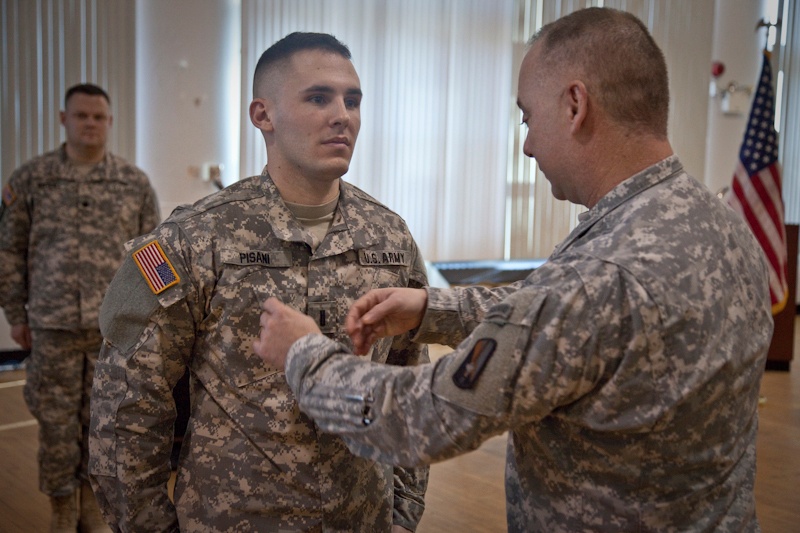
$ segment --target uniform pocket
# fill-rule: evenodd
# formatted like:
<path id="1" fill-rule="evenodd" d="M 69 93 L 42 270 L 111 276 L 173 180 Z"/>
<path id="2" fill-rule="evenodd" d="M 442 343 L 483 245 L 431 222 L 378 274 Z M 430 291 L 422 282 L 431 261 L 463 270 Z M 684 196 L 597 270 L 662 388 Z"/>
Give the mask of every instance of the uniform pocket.
<path id="1" fill-rule="evenodd" d="M 203 328 L 208 330 L 208 348 L 211 358 L 217 366 L 220 375 L 227 375 L 231 383 L 238 387 L 244 387 L 265 379 L 278 379 L 283 375 L 278 369 L 267 366 L 253 351 L 252 344 L 259 337 L 261 305 L 270 295 L 285 300 L 275 282 L 273 270 L 260 266 L 226 266 L 212 297 L 209 314 L 204 323 Z"/>

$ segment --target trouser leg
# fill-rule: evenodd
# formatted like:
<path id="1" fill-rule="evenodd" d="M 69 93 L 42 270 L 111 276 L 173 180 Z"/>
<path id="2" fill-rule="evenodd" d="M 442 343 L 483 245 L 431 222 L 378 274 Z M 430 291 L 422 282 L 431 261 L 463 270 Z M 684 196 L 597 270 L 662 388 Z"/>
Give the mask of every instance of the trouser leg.
<path id="1" fill-rule="evenodd" d="M 88 443 L 89 437 L 90 415 L 90 401 L 95 367 L 102 344 L 102 336 L 99 330 L 88 330 L 83 332 L 82 348 L 84 356 L 83 379 L 83 391 L 81 403 L 81 412 L 80 416 L 82 445 L 81 450 L 81 461 L 79 473 L 79 478 L 87 483 L 89 479 L 88 472 L 89 448 Z"/>
<path id="2" fill-rule="evenodd" d="M 32 349 L 26 368 L 27 378 L 23 393 L 28 408 L 39 423 L 39 489 L 51 496 L 65 496 L 74 493 L 80 485 L 79 475 L 88 455 L 83 444 L 84 422 L 88 425 L 88 398 L 85 409 L 84 404 L 87 353 L 99 351 L 98 333 L 74 332 L 34 329 L 32 333 Z M 97 343 L 91 349 L 89 343 Z"/>

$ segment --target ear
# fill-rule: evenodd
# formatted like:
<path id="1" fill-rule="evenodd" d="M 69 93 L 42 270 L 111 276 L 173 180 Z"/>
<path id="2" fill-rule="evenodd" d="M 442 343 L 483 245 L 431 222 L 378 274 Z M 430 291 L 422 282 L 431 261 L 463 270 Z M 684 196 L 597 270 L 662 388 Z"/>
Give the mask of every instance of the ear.
<path id="1" fill-rule="evenodd" d="M 63 110 L 59 112 L 59 116 L 61 125 L 63 126 L 65 125 L 66 117 L 67 116 L 65 110 L 64 112 Z"/>
<path id="2" fill-rule="evenodd" d="M 571 125 L 570 130 L 573 135 L 577 133 L 585 124 L 588 116 L 589 108 L 589 101 L 587 88 L 583 82 L 576 80 L 568 84 L 567 95 L 568 117 Z"/>
<path id="3" fill-rule="evenodd" d="M 263 98 L 254 98 L 251 102 L 249 108 L 249 114 L 252 124 L 257 128 L 264 132 L 269 131 L 273 131 L 274 127 L 271 118 L 269 101 Z"/>

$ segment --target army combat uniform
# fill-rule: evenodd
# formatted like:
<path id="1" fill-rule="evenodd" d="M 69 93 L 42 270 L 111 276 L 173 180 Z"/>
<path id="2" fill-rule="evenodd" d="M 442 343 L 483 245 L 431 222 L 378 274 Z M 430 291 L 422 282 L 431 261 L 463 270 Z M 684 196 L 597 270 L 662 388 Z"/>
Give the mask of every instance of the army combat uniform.
<path id="1" fill-rule="evenodd" d="M 758 531 L 754 499 L 758 391 L 772 330 L 767 268 L 757 243 L 743 221 L 683 170 L 678 158 L 672 156 L 619 184 L 595 205 L 543 266 L 514 286 L 497 289 L 465 288 L 449 291 L 429 289 L 427 309 L 415 340 L 459 346 L 453 353 L 432 364 L 413 370 L 380 368 L 342 354 L 348 348 L 316 335 L 307 335 L 293 345 L 288 355 L 286 376 L 302 410 L 314 418 L 323 430 L 341 434 L 358 455 L 409 465 L 438 461 L 476 448 L 483 440 L 509 429 L 506 477 L 508 527 L 510 532 L 641 531 Z M 364 405 L 371 405 L 369 424 L 364 424 Z M 371 400 L 362 404 L 351 399 L 360 396 Z"/>
<path id="2" fill-rule="evenodd" d="M 312 317 L 326 336 L 345 343 L 344 319 L 353 301 L 373 288 L 401 286 L 422 287 L 426 282 L 425 265 L 403 220 L 354 186 L 341 182 L 340 199 L 329 231 L 312 253 L 312 235 L 292 216 L 267 173 L 237 183 L 189 207 L 177 210 L 153 233 L 129 243 L 130 255 L 111 284 L 100 315 L 104 341 L 93 392 L 90 471 L 100 506 L 112 526 L 129 531 L 221 531 L 390 531 L 393 522 L 413 531 L 422 514 L 428 469 L 400 469 L 353 456 L 338 437 L 323 433 L 299 409 L 281 371 L 266 366 L 251 347 L 259 335 L 260 305 L 271 295 Z M 173 507 L 167 492 L 174 406 L 170 390 L 188 366 L 191 377 L 191 415 L 181 449 Z M 372 361 L 400 365 L 428 362 L 427 348 L 404 337 L 384 340 L 371 354 Z"/>
<path id="3" fill-rule="evenodd" d="M 40 425 L 40 489 L 51 496 L 62 496 L 72 493 L 78 486 L 77 471 L 86 476 L 85 462 L 87 458 L 85 443 L 81 469 L 81 424 L 88 428 L 92 371 L 102 340 L 99 332 L 98 313 L 105 290 L 122 262 L 125 242 L 154 228 L 160 222 L 156 195 L 142 170 L 109 152 L 94 166 L 75 166 L 68 159 L 65 144 L 58 149 L 36 157 L 13 172 L 3 192 L 3 203 L 0 209 L 0 304 L 10 325 L 29 324 L 34 344 L 26 365 L 25 401 Z"/>

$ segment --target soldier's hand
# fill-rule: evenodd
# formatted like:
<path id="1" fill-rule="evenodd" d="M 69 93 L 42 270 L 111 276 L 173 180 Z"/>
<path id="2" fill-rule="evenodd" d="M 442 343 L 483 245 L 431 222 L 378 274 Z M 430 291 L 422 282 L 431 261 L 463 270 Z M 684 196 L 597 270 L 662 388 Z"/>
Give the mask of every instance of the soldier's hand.
<path id="1" fill-rule="evenodd" d="M 345 327 L 353 342 L 355 354 L 362 355 L 367 354 L 371 346 L 378 338 L 398 335 L 409 331 L 419 326 L 425 311 L 427 303 L 427 292 L 423 289 L 401 288 L 373 289 L 355 302 L 349 311 L 345 321 Z"/>
<path id="2" fill-rule="evenodd" d="M 30 350 L 32 346 L 32 341 L 30 327 L 26 324 L 19 324 L 11 326 L 10 337 L 25 350 Z"/>
<path id="3" fill-rule="evenodd" d="M 321 333 L 317 325 L 312 318 L 285 305 L 274 297 L 268 299 L 262 306 L 262 313 L 260 317 L 260 324 L 261 328 L 258 340 L 254 341 L 253 346 L 256 353 L 267 365 L 283 370 L 285 366 L 286 357 L 289 349 L 296 340 L 310 333 Z"/>

